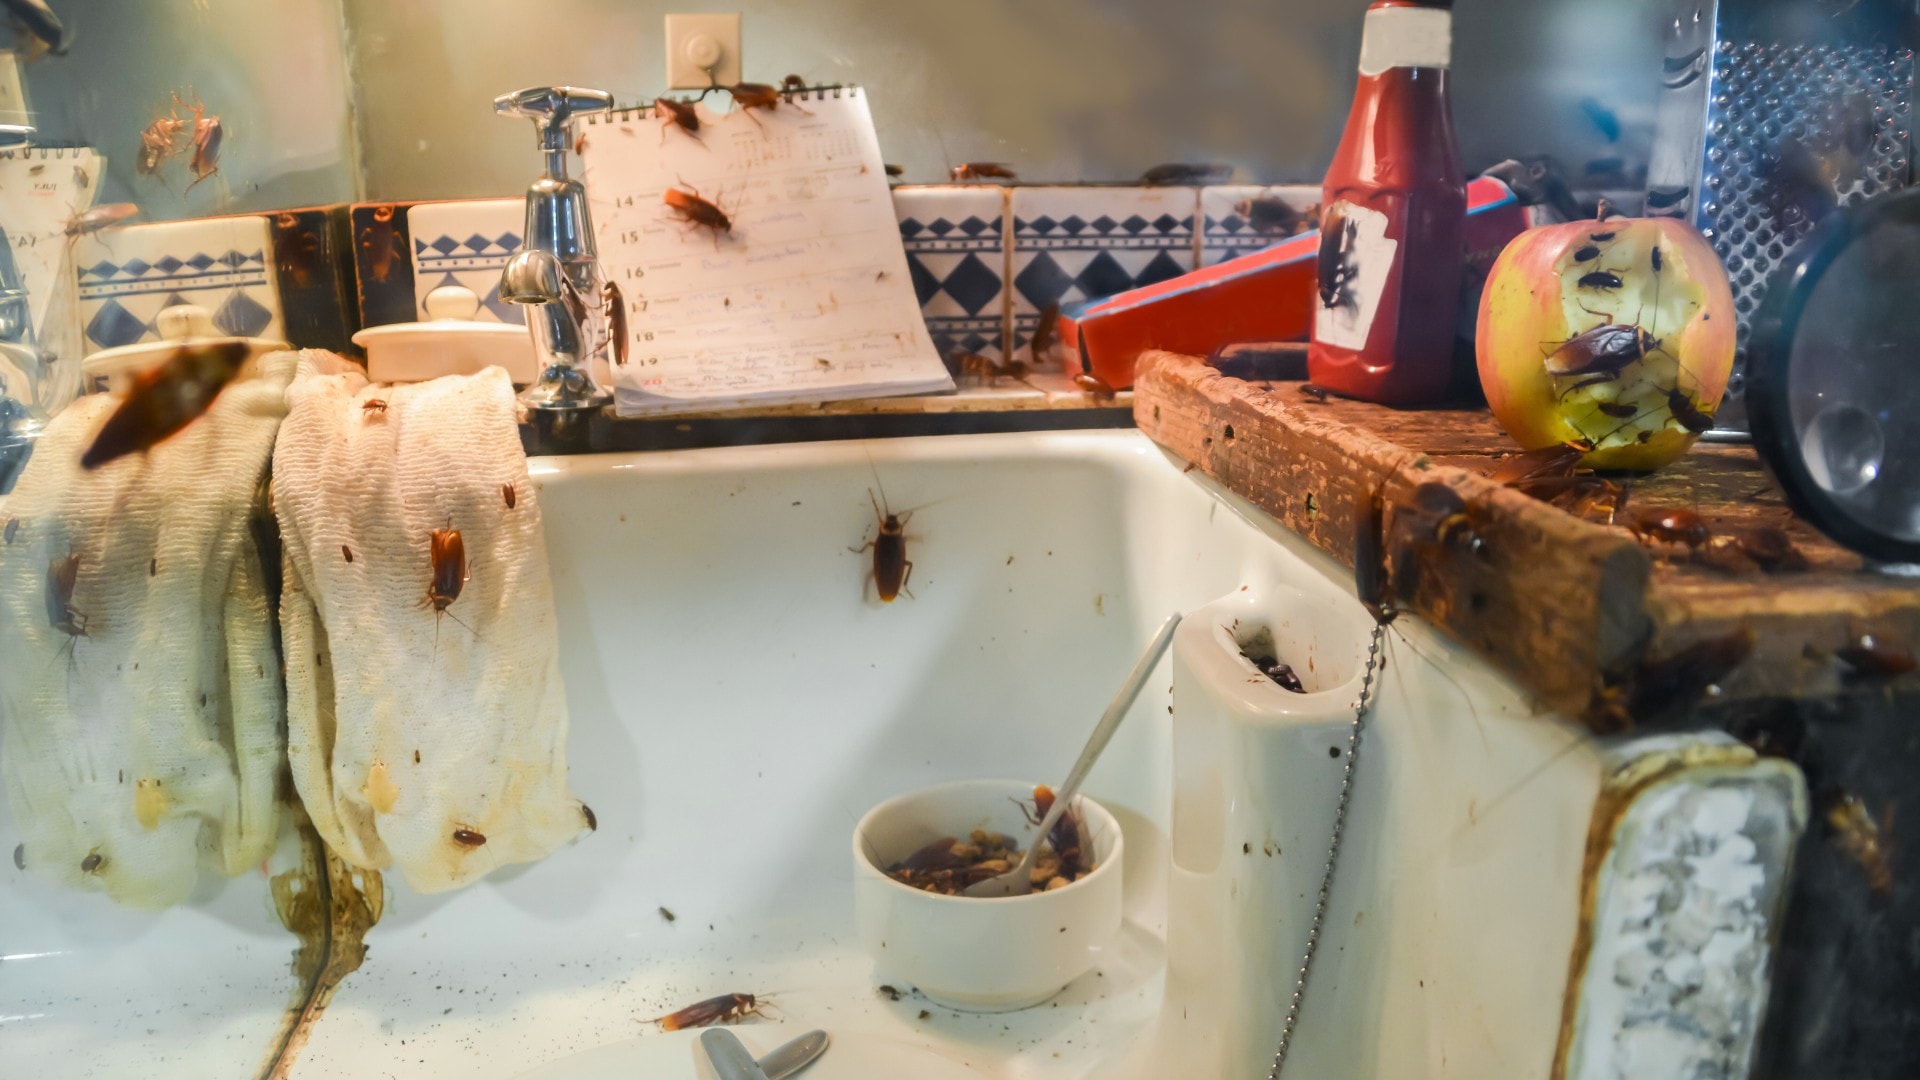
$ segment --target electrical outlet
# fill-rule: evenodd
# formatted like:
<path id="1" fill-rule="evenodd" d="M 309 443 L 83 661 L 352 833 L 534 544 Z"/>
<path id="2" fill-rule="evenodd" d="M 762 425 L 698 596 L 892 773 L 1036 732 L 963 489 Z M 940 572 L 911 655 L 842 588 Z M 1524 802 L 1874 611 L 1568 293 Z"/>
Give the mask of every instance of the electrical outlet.
<path id="1" fill-rule="evenodd" d="M 670 89 L 705 89 L 714 85 L 731 85 L 742 81 L 740 14 L 666 14 L 665 19 L 668 83 Z"/>

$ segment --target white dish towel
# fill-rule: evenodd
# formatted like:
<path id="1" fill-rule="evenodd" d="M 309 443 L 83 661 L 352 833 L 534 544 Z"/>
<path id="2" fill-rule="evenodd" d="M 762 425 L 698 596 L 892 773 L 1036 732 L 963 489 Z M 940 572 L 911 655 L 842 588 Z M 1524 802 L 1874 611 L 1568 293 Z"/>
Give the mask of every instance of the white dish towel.
<path id="1" fill-rule="evenodd" d="M 498 368 L 411 385 L 371 386 L 357 370 L 329 375 L 318 362 L 304 365 L 287 395 L 290 408 L 274 456 L 274 496 L 285 548 L 282 612 L 289 701 L 289 755 L 296 787 L 319 834 L 347 862 L 367 870 L 397 867 L 415 891 L 438 892 L 460 887 L 503 865 L 538 860 L 588 827 L 587 813 L 568 789 L 565 749 L 568 727 L 551 584 L 536 494 L 528 479 L 509 378 Z M 451 528 L 461 533 L 470 578 L 443 614 L 428 604 L 432 531 Z"/>
<path id="2" fill-rule="evenodd" d="M 202 864 L 232 877 L 262 862 L 274 844 L 284 743 L 281 680 L 260 553 L 248 525 L 298 356 L 284 352 L 260 358 L 257 376 L 232 384 L 200 419 L 143 455 L 130 455 L 87 473 L 77 462 L 118 399 L 104 394 L 80 398 L 53 419 L 0 516 L 7 522 L 0 557 L 0 771 L 28 870 L 142 908 L 159 909 L 188 899 Z M 73 637 L 52 625 L 47 597 L 49 565 L 78 556 L 71 606 L 87 636 Z"/>

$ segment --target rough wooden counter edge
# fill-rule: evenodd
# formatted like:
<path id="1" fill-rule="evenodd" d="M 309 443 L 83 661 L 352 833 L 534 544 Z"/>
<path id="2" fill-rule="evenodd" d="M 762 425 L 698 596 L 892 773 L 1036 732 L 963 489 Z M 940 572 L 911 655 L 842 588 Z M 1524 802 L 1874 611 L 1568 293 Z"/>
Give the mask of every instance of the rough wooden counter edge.
<path id="1" fill-rule="evenodd" d="M 1423 565 L 1417 586 L 1398 600 L 1485 657 L 1550 709 L 1587 718 L 1602 686 L 1628 687 L 1644 662 L 1729 633 L 1751 630 L 1756 642 L 1751 657 L 1718 685 L 1719 700 L 1816 696 L 1835 692 L 1845 671 L 1832 652 L 1864 631 L 1911 643 L 1920 629 L 1920 588 L 1869 575 L 1810 575 L 1796 582 L 1772 577 L 1761 587 L 1734 582 L 1678 588 L 1655 580 L 1652 555 L 1622 531 L 1589 524 L 1465 470 L 1435 465 L 1423 454 L 1249 382 L 1224 376 L 1196 357 L 1151 351 L 1138 362 L 1134 403 L 1136 424 L 1147 436 L 1350 567 L 1358 509 L 1379 489 L 1394 511 L 1418 484 L 1438 480 L 1454 488 L 1467 502 L 1486 547 L 1483 557 L 1443 552 L 1444 566 Z"/>

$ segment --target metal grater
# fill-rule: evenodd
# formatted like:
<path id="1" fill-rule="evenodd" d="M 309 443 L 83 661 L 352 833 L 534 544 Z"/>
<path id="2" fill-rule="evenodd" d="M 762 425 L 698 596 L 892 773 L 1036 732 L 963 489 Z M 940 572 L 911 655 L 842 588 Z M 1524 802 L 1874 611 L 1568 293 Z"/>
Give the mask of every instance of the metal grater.
<path id="1" fill-rule="evenodd" d="M 1910 185 L 1916 0 L 1675 0 L 1666 26 L 1662 92 L 1650 165 L 1646 214 L 1684 218 L 1702 230 L 1725 263 L 1735 295 L 1739 353 L 1712 437 L 1744 439 L 1747 428 L 1744 389 L 1745 355 L 1751 323 L 1773 273 L 1788 253 L 1830 210 Z"/>

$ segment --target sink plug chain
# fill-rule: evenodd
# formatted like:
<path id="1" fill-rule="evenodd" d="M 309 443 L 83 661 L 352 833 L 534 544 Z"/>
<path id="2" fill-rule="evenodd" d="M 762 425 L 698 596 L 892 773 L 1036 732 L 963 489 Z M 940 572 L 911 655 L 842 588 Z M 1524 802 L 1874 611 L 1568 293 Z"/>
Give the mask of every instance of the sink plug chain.
<path id="1" fill-rule="evenodd" d="M 1373 683 L 1384 633 L 1384 624 L 1376 624 L 1373 629 L 1363 676 L 1362 688 L 1350 727 L 1341 785 L 1336 804 L 1332 832 L 1322 880 L 1296 982 L 1284 1019 L 1268 1080 L 1279 1080 L 1299 1016 L 1308 978 L 1309 969 L 1316 952 L 1328 903 L 1347 810 L 1352 789 L 1357 749 L 1364 722 L 1372 702 Z"/>

